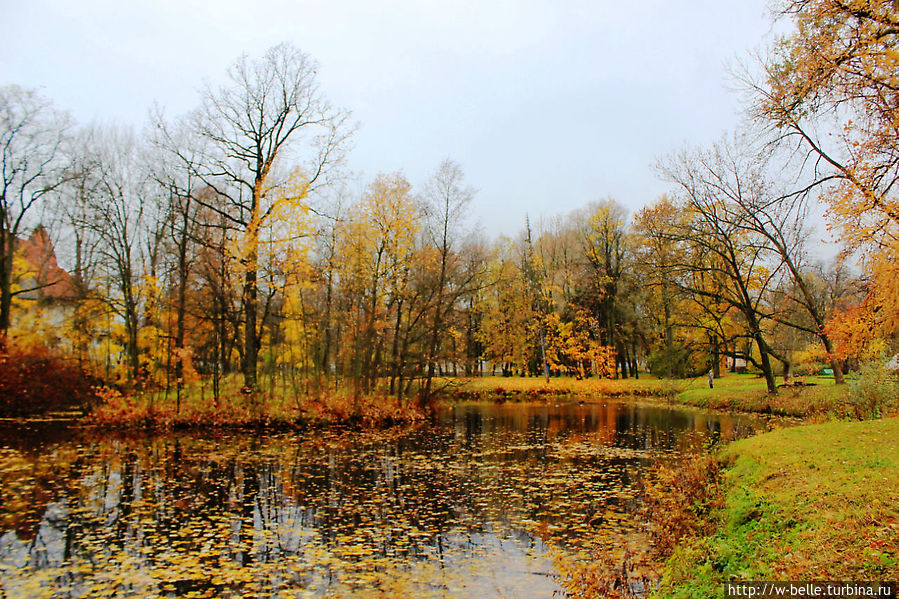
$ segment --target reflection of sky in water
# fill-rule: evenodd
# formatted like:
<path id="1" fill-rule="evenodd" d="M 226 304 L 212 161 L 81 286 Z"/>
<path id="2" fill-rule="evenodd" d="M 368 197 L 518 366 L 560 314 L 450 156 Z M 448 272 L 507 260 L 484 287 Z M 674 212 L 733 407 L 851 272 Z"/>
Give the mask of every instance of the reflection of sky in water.
<path id="1" fill-rule="evenodd" d="M 582 405 L 466 404 L 442 412 L 437 426 L 391 433 L 311 432 L 263 436 L 244 434 L 135 436 L 111 441 L 98 431 L 76 431 L 55 439 L 21 430 L 0 436 L 0 488 L 3 494 L 0 560 L 3 590 L 10 596 L 79 596 L 114 587 L 121 594 L 177 596 L 236 596 L 284 591 L 290 596 L 409 594 L 420 596 L 552 596 L 557 589 L 545 541 L 569 553 L 598 544 L 617 546 L 638 534 L 626 508 L 633 501 L 635 476 L 653 459 L 692 450 L 722 436 L 741 436 L 764 424 L 758 420 L 612 402 Z"/>

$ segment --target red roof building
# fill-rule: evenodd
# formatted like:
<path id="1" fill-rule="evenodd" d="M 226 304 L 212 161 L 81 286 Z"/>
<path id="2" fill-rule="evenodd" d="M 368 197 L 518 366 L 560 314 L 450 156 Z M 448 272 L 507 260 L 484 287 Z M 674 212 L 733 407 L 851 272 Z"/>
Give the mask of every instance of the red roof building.
<path id="1" fill-rule="evenodd" d="M 20 295 L 24 298 L 42 300 L 71 300 L 77 298 L 77 289 L 73 277 L 58 265 L 52 242 L 44 227 L 37 227 L 27 240 L 17 240 L 17 250 L 21 251 L 30 271 L 23 277 L 18 282 L 22 289 L 35 288 Z"/>

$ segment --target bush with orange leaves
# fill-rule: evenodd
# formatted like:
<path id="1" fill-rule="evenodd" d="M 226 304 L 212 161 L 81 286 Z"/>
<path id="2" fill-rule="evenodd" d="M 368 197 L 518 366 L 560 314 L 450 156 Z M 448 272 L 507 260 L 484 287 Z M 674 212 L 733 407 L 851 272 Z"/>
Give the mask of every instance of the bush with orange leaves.
<path id="1" fill-rule="evenodd" d="M 98 382 L 75 364 L 60 357 L 42 345 L 19 345 L 9 340 L 0 338 L 0 417 L 20 417 L 44 414 L 50 411 L 87 408 L 97 400 L 95 390 Z"/>

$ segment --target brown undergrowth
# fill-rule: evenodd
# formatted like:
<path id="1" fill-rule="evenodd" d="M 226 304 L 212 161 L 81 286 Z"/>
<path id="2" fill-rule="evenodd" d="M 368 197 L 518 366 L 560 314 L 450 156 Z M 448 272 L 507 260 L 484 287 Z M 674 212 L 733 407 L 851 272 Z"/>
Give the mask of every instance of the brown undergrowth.
<path id="1" fill-rule="evenodd" d="M 721 507 L 723 498 L 720 488 L 722 464 L 713 454 L 701 454 L 671 463 L 658 462 L 641 480 L 641 500 L 635 509 L 637 518 L 642 522 L 643 530 L 637 539 L 618 547 L 598 544 L 594 547 L 589 559 L 577 559 L 559 553 L 554 562 L 560 574 L 560 584 L 570 599 L 591 599 L 597 597 L 607 597 L 615 599 L 630 599 L 647 596 L 659 584 L 665 563 L 679 543 L 709 534 L 713 531 L 713 521 L 709 516 L 712 511 Z"/>
<path id="2" fill-rule="evenodd" d="M 394 397 L 369 395 L 356 398 L 348 394 L 330 392 L 306 396 L 298 399 L 260 391 L 253 395 L 247 395 L 237 390 L 222 395 L 217 401 L 192 395 L 186 396 L 179 402 L 172 398 L 149 394 L 129 393 L 106 388 L 101 391 L 102 402 L 87 417 L 87 423 L 110 427 L 156 429 L 189 428 L 301 428 L 331 426 L 341 426 L 359 428 L 380 428 L 401 424 L 409 424 L 426 421 L 431 415 L 430 407 L 423 408 L 413 401 L 401 403 Z"/>

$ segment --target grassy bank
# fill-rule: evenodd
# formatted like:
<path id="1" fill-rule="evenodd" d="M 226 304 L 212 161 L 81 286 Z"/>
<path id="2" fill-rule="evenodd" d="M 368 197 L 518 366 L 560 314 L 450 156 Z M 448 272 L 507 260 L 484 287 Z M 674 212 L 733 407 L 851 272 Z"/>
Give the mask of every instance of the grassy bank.
<path id="1" fill-rule="evenodd" d="M 899 448 L 894 441 L 899 437 L 899 417 L 859 422 L 835 422 L 784 429 L 729 444 L 720 456 L 725 465 L 721 475 L 718 506 L 708 514 L 713 533 L 681 542 L 667 563 L 661 587 L 653 594 L 658 597 L 724 597 L 723 582 L 737 580 L 899 580 Z"/>
<path id="2" fill-rule="evenodd" d="M 794 379 L 791 384 L 784 386 L 782 377 L 775 378 L 779 387 L 777 395 L 768 394 L 764 381 L 761 377 L 751 374 L 728 374 L 714 381 L 714 388 L 709 388 L 705 379 L 698 385 L 695 380 L 676 393 L 673 398 L 677 403 L 712 409 L 767 413 L 787 416 L 804 417 L 823 415 L 842 417 L 851 415 L 852 409 L 849 403 L 849 387 L 844 385 L 838 387 L 831 376 L 810 376 Z"/>
<path id="3" fill-rule="evenodd" d="M 444 396 L 454 400 L 533 400 L 553 398 L 567 398 L 587 401 L 599 397 L 635 396 L 663 399 L 668 402 L 719 410 L 757 412 L 800 417 L 819 415 L 844 416 L 851 410 L 847 403 L 849 394 L 847 386 L 836 386 L 832 377 L 813 376 L 796 379 L 801 385 L 781 387 L 777 395 L 768 395 L 763 378 L 752 374 L 727 374 L 714 381 L 714 388 L 709 388 L 706 376 L 684 380 L 659 379 L 645 374 L 638 379 L 578 379 L 566 377 L 552 378 L 548 381 L 538 377 L 501 377 L 491 376 L 466 379 L 443 379 Z M 778 377 L 777 382 L 782 385 L 783 380 Z"/>
<path id="4" fill-rule="evenodd" d="M 441 378 L 437 383 L 441 396 L 455 400 L 533 400 L 543 398 L 560 398 L 567 397 L 583 399 L 600 396 L 625 396 L 664 397 L 677 392 L 681 382 L 661 380 L 654 377 L 641 375 L 640 379 L 607 379 L 597 378 L 579 379 L 572 377 L 552 377 L 547 381 L 541 377 L 514 377 L 489 376 L 466 378 Z"/>

